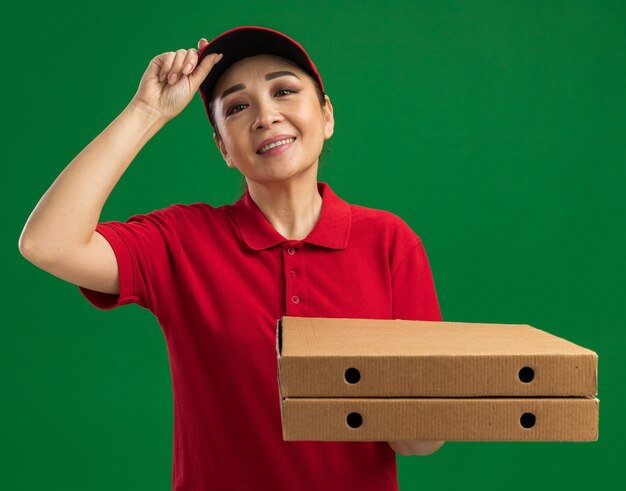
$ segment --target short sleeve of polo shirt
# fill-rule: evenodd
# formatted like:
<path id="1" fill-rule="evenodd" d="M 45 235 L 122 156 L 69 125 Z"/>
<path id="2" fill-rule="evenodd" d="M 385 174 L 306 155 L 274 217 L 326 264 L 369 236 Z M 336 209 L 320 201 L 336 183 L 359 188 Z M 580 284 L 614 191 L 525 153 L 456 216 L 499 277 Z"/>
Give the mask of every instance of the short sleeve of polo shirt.
<path id="1" fill-rule="evenodd" d="M 96 227 L 96 232 L 100 233 L 110 244 L 115 254 L 119 271 L 120 295 L 95 291 L 79 286 L 79 290 L 92 305 L 102 310 L 108 310 L 124 305 L 135 303 L 158 315 L 158 303 L 171 289 L 173 284 L 175 260 L 181 249 L 178 233 L 177 205 L 172 205 L 166 208 L 145 214 L 132 215 L 126 222 L 114 221 L 100 222 Z"/>
<path id="2" fill-rule="evenodd" d="M 442 319 L 434 281 L 428 258 L 420 237 L 415 236 L 413 245 L 400 261 L 396 268 L 392 273 L 393 319 L 435 321 L 441 321 Z"/>

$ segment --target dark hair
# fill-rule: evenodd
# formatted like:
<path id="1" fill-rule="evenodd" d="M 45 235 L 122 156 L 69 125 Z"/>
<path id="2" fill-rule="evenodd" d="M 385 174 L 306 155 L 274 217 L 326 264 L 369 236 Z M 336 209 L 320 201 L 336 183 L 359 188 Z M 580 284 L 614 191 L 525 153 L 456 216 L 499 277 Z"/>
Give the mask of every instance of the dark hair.
<path id="1" fill-rule="evenodd" d="M 209 112 L 209 120 L 214 130 L 215 134 L 218 139 L 221 139 L 221 136 L 215 122 L 215 110 L 212 96 L 208 104 Z M 324 93 L 316 80 L 307 73 L 307 75 L 313 83 L 321 107 L 324 108 L 326 102 Z M 247 187 L 247 181 L 245 180 L 245 176 L 242 175 L 242 179 L 240 191 L 241 198 L 245 195 Z M 323 146 L 322 153 L 328 152 L 328 150 Z M 321 165 L 321 153 L 319 157 Z"/>

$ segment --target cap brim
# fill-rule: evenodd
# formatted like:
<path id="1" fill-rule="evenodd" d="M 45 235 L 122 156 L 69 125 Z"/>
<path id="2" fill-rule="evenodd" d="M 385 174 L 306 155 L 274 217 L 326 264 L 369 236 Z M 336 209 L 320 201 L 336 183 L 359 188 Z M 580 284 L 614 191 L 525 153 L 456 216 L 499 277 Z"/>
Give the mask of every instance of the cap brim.
<path id="1" fill-rule="evenodd" d="M 223 73 L 233 64 L 244 58 L 261 54 L 271 54 L 287 58 L 295 62 L 318 82 L 323 92 L 321 79 L 314 64 L 299 43 L 279 32 L 271 29 L 255 26 L 244 26 L 227 31 L 214 39 L 199 53 L 198 65 L 209 53 L 222 53 L 223 57 L 211 70 L 200 86 L 200 90 L 205 103 L 210 99 L 214 86 Z"/>

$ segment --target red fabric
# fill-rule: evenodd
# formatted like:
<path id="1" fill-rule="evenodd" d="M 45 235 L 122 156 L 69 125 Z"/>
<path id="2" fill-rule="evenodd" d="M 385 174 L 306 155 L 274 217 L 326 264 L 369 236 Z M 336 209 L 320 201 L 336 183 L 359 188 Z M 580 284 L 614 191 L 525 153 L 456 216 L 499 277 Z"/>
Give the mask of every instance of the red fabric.
<path id="1" fill-rule="evenodd" d="M 284 315 L 322 317 L 398 319 L 441 321 L 441 316 L 428 260 L 421 240 L 402 219 L 389 212 L 346 203 L 333 192 L 328 184 L 320 182 L 317 186 L 324 201 L 319 221 L 306 239 L 300 241 L 286 240 L 271 225 L 248 194 L 233 204 L 215 207 L 203 203 L 177 204 L 143 215 L 133 215 L 125 223 L 114 221 L 99 223 L 96 230 L 110 242 L 119 263 L 120 296 L 78 288 L 91 304 L 104 310 L 135 302 L 156 315 L 165 337 L 172 375 L 174 406 L 173 490 L 182 491 L 271 489 L 276 490 L 390 491 L 398 489 L 395 453 L 386 442 L 286 442 L 282 440 L 277 374 L 276 321 Z"/>

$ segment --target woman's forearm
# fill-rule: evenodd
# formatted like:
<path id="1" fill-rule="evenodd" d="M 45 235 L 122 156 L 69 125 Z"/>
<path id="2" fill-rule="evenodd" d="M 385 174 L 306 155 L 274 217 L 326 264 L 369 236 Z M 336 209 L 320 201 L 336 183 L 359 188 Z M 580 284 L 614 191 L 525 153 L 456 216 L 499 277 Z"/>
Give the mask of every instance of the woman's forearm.
<path id="1" fill-rule="evenodd" d="M 26 252 L 36 259 L 47 261 L 71 253 L 79 246 L 88 242 L 94 232 L 104 205 L 110 194 L 121 177 L 141 149 L 163 126 L 166 122 L 150 108 L 132 102 L 92 141 L 69 163 L 42 197 L 27 220 L 19 240 L 19 251 Z"/>

